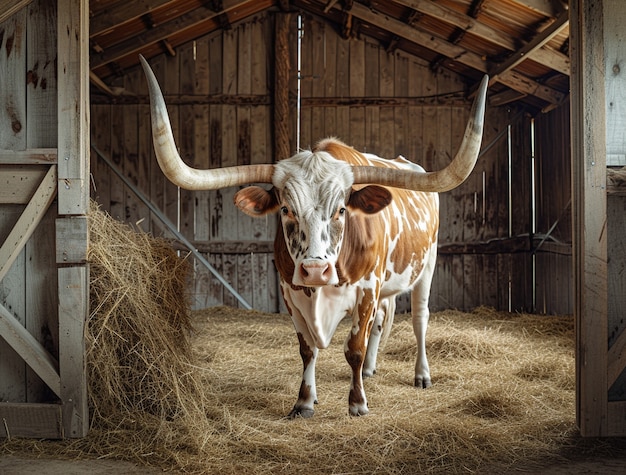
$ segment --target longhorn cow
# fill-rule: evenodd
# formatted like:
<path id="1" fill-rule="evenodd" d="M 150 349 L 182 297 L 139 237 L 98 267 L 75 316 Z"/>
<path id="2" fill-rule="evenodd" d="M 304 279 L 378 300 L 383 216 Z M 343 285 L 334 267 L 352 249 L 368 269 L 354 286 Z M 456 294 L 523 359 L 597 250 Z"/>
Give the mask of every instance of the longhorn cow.
<path id="1" fill-rule="evenodd" d="M 324 139 L 313 148 L 273 164 L 253 165 L 204 170 L 187 167 L 177 152 L 165 103 L 156 79 L 145 59 L 141 57 L 149 86 L 153 140 L 157 159 L 165 175 L 176 185 L 189 190 L 206 190 L 255 183 L 273 184 L 269 191 L 259 186 L 244 187 L 234 195 L 234 203 L 243 212 L 256 218 L 276 212 L 280 219 L 274 246 L 274 255 L 283 297 L 297 333 L 303 365 L 303 375 L 298 397 L 289 417 L 312 417 L 317 401 L 315 367 L 319 349 L 328 347 L 339 322 L 349 316 L 353 324 L 344 345 L 345 356 L 352 372 L 348 412 L 355 416 L 369 413 L 362 377 L 372 376 L 376 368 L 376 357 L 381 336 L 389 332 L 395 311 L 395 296 L 412 288 L 411 313 L 417 348 L 414 383 L 419 389 L 432 386 L 425 345 L 426 330 L 429 317 L 428 300 L 436 259 L 439 218 L 438 211 L 438 193 L 454 189 L 470 175 L 478 156 L 482 137 L 487 85 L 487 76 L 481 83 L 460 148 L 452 162 L 442 170 L 431 173 L 401 157 L 391 160 L 360 152 L 333 138 Z"/>

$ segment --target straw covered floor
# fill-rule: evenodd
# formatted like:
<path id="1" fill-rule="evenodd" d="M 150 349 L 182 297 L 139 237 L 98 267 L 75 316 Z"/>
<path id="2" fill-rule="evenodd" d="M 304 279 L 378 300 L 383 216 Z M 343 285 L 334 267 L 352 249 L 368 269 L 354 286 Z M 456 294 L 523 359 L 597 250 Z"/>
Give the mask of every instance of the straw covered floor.
<path id="1" fill-rule="evenodd" d="M 321 351 L 317 368 L 319 402 L 313 419 L 285 419 L 297 397 L 302 368 L 295 332 L 288 316 L 222 307 L 190 312 L 185 291 L 191 266 L 173 252 L 166 241 L 133 231 L 94 207 L 90 217 L 91 309 L 87 335 L 91 429 L 86 438 L 60 441 L 5 440 L 0 446 L 0 453 L 29 453 L 35 456 L 121 459 L 174 472 L 235 474 L 304 473 L 350 474 L 475 473 L 493 473 L 515 470 L 531 470 L 572 457 L 612 451 L 611 444 L 577 438 L 575 426 L 575 391 L 574 334 L 572 317 L 519 315 L 479 308 L 471 313 L 448 311 L 432 314 L 426 343 L 434 387 L 420 391 L 412 386 L 415 357 L 415 343 L 409 315 L 398 315 L 388 341 L 379 356 L 377 375 L 364 381 L 371 414 L 357 418 L 348 416 L 349 367 L 343 355 L 343 342 L 349 330 L 348 322 L 342 322 L 329 349 Z"/>

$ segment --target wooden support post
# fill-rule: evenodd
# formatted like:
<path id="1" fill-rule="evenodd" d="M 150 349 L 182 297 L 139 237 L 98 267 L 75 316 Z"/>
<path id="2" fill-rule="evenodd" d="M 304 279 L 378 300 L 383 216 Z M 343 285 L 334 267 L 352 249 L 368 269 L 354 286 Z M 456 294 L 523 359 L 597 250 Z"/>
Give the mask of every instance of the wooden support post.
<path id="1" fill-rule="evenodd" d="M 58 0 L 58 180 L 58 197 L 57 248 L 62 247 L 68 238 L 64 231 L 75 229 L 74 223 L 66 222 L 74 220 L 82 221 L 86 242 L 86 216 L 89 210 L 89 58 L 88 54 L 89 12 L 88 0 Z M 63 427 L 65 437 L 82 437 L 87 434 L 89 425 L 84 333 L 88 312 L 89 274 L 85 256 L 74 256 L 72 261 L 63 259 L 58 265 L 59 318 L 59 362 L 61 382 L 61 398 L 63 406 Z M 57 249 L 57 256 L 69 256 L 73 254 Z"/>
<path id="2" fill-rule="evenodd" d="M 574 310 L 577 323 L 576 347 L 577 369 L 577 422 L 583 436 L 607 436 L 607 270 L 606 193 L 606 124 L 603 16 L 605 0 L 581 0 L 570 3 L 570 13 L 572 74 L 571 79 L 572 123 L 572 174 L 574 289 Z"/>
<path id="3" fill-rule="evenodd" d="M 291 14 L 287 13 L 277 13 L 276 18 L 275 70 L 274 108 L 275 152 L 275 156 L 277 160 L 287 158 L 291 155 L 290 138 L 290 127 L 291 121 L 289 103 L 289 90 L 291 69 L 289 41 L 289 31 L 291 20 Z"/>

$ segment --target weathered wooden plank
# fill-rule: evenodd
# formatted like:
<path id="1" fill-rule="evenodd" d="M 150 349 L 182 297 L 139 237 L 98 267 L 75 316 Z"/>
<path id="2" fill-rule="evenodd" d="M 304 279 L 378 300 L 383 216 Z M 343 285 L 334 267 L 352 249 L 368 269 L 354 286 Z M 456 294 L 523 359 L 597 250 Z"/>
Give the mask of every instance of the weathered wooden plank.
<path id="1" fill-rule="evenodd" d="M 124 107 L 124 112 L 122 120 L 122 125 L 124 129 L 124 135 L 122 144 L 123 148 L 123 169 L 125 174 L 131 181 L 135 185 L 142 183 L 141 189 L 147 189 L 147 184 L 143 168 L 139 162 L 138 126 L 139 122 L 138 105 L 128 105 Z M 146 231 L 148 228 L 148 224 L 145 220 L 148 216 L 148 212 L 131 190 L 126 187 L 124 189 L 124 198 L 126 215 L 125 220 L 140 229 Z M 129 91 L 135 91 L 139 90 L 139 82 L 143 80 L 143 73 L 137 67 L 124 76 L 124 87 Z"/>
<path id="2" fill-rule="evenodd" d="M 349 72 L 349 94 L 352 96 L 365 96 L 366 73 L 365 64 L 365 42 L 359 40 L 351 39 L 349 42 L 349 56 L 350 60 L 348 74 Z"/>
<path id="3" fill-rule="evenodd" d="M 27 389 L 25 384 L 27 367 L 20 355 L 2 338 L 0 338 L 0 400 L 4 401 L 21 402 L 27 401 Z M 0 282 L 0 304 L 5 306 L 22 325 L 26 325 L 26 296 L 24 291 L 25 283 L 25 253 L 21 253 L 11 267 L 9 273 Z M 0 214 L 0 241 L 3 243 L 24 209 L 22 205 L 3 205 Z"/>
<path id="4" fill-rule="evenodd" d="M 27 147 L 26 138 L 26 81 L 24 75 L 26 68 L 26 33 L 27 9 L 20 9 L 1 23 L 0 28 L 4 33 L 0 39 L 0 76 L 3 82 L 0 88 L 0 104 L 4 104 L 0 111 L 0 143 L 4 149 L 23 150 Z"/>
<path id="5" fill-rule="evenodd" d="M 57 123 L 57 71 L 55 66 L 57 55 L 56 47 L 57 27 L 56 21 L 57 15 L 55 2 L 38 1 L 31 4 L 28 9 L 27 28 L 27 76 L 26 94 L 27 104 L 26 117 L 27 121 L 26 136 L 28 148 L 51 147 L 56 147 L 58 138 Z"/>
<path id="6" fill-rule="evenodd" d="M 88 288 L 89 276 L 88 268 L 84 265 L 58 268 L 59 304 L 59 365 L 62 384 L 61 391 L 61 399 L 63 403 L 63 419 L 64 433 L 66 437 L 82 437 L 87 434 L 89 426 L 86 369 L 86 356 L 84 335 L 86 320 L 89 313 L 89 294 L 83 290 Z"/>
<path id="7" fill-rule="evenodd" d="M 33 0 L 0 0 L 0 24 L 12 16 L 17 12 L 29 5 Z"/>
<path id="8" fill-rule="evenodd" d="M 609 401 L 607 405 L 607 432 L 615 436 L 624 436 L 626 433 L 626 402 L 622 401 Z"/>
<path id="9" fill-rule="evenodd" d="M 88 2 L 84 0 L 58 0 L 57 35 L 58 63 L 58 147 L 59 161 L 58 178 L 60 182 L 58 197 L 58 206 L 59 214 L 87 214 L 89 207 L 89 139 L 90 135 L 89 116 L 89 64 L 88 39 L 89 21 Z"/>
<path id="10" fill-rule="evenodd" d="M 50 169 L 48 166 L 9 165 L 0 167 L 0 203 L 25 204 L 29 202 L 39 186 L 43 178 Z"/>
<path id="11" fill-rule="evenodd" d="M 14 403 L 0 402 L 0 419 L 3 423 L 0 426 L 0 438 L 20 437 L 38 439 L 60 439 L 64 438 L 64 434 L 62 422 L 62 406 L 57 404 L 19 403 Z"/>
<path id="12" fill-rule="evenodd" d="M 57 148 L 31 148 L 24 150 L 0 150 L 0 165 L 29 165 L 46 164 L 51 165 L 57 163 Z"/>
<path id="13" fill-rule="evenodd" d="M 600 62 L 605 57 L 603 22 L 609 5 L 617 6 L 618 2 L 606 0 L 602 2 L 581 1 L 570 4 L 570 21 L 572 70 L 571 82 L 573 179 L 573 228 L 575 316 L 577 321 L 577 418 L 582 436 L 608 436 L 607 383 L 607 266 L 606 195 L 604 188 L 606 181 L 606 110 L 604 89 L 605 71 Z"/>
<path id="14" fill-rule="evenodd" d="M 25 293 L 28 297 L 26 301 L 26 328 L 44 347 L 58 361 L 58 307 L 57 276 L 54 253 L 50 251 L 55 248 L 55 221 L 57 210 L 51 205 L 25 247 Z M 28 367 L 26 381 L 28 402 L 48 402 L 53 398 L 52 393 L 38 375 Z"/>
<path id="15" fill-rule="evenodd" d="M 0 280 L 2 280 L 41 220 L 43 216 L 55 197 L 56 189 L 56 166 L 53 165 L 40 183 L 31 200 L 25 208 L 20 217 L 0 248 Z"/>
<path id="16" fill-rule="evenodd" d="M 56 240 L 57 244 L 56 255 L 56 264 L 62 265 L 73 264 L 84 264 L 87 262 L 88 244 L 88 220 L 86 216 L 78 216 L 74 217 L 63 217 L 56 220 Z"/>
<path id="17" fill-rule="evenodd" d="M 57 396 L 61 397 L 61 382 L 58 371 L 59 365 L 57 360 L 50 355 L 39 341 L 36 340 L 21 323 L 17 321 L 13 315 L 2 305 L 0 305 L 0 335 L 39 376 Z"/>
<path id="18" fill-rule="evenodd" d="M 381 68 L 379 62 L 379 51 L 380 49 L 378 43 L 371 40 L 364 40 L 364 74 L 367 79 L 364 84 L 364 96 L 369 97 L 380 97 Z M 353 48 L 351 48 L 351 59 L 353 52 Z M 357 95 L 351 91 L 352 96 Z M 361 86 L 359 82 L 359 89 Z"/>
<path id="19" fill-rule="evenodd" d="M 395 91 L 395 79 L 396 75 L 395 66 L 395 57 L 393 53 L 388 53 L 384 48 L 380 47 L 378 48 L 379 60 L 379 94 L 376 96 L 383 97 L 390 97 L 397 95 Z"/>

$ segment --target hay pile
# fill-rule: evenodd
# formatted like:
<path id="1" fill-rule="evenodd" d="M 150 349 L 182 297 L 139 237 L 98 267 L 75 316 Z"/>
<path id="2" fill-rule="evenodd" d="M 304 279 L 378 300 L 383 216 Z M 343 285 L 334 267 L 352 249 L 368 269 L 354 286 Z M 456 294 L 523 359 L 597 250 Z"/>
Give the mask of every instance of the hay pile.
<path id="1" fill-rule="evenodd" d="M 409 317 L 400 314 L 379 360 L 378 373 L 365 382 L 371 414 L 361 418 L 348 417 L 347 404 L 350 374 L 342 349 L 350 325 L 342 322 L 330 348 L 321 352 L 317 368 L 319 404 L 313 419 L 285 420 L 298 394 L 302 366 L 290 317 L 219 307 L 190 314 L 186 297 L 188 265 L 174 254 L 165 241 L 136 233 L 94 208 L 90 218 L 91 243 L 92 309 L 88 327 L 89 395 L 92 414 L 90 434 L 84 439 L 62 441 L 4 441 L 0 452 L 27 451 L 35 455 L 115 458 L 186 473 L 260 474 L 279 473 L 386 473 L 390 474 L 496 472 L 547 465 L 586 445 L 575 436 L 573 318 L 512 315 L 481 308 L 470 314 L 452 311 L 432 315 L 427 342 L 434 387 L 419 391 L 412 387 L 415 345 Z"/>
<path id="2" fill-rule="evenodd" d="M 92 204 L 89 217 L 90 244 L 89 249 L 90 273 L 90 315 L 86 337 L 91 425 L 89 438 L 75 443 L 91 454 L 114 456 L 131 460 L 141 460 L 152 453 L 151 463 L 172 464 L 178 451 L 185 451 L 199 440 L 193 432 L 196 418 L 204 419 L 206 398 L 193 359 L 189 337 L 191 326 L 188 294 L 190 267 L 187 261 L 178 257 L 168 241 L 151 237 L 118 222 Z"/>

